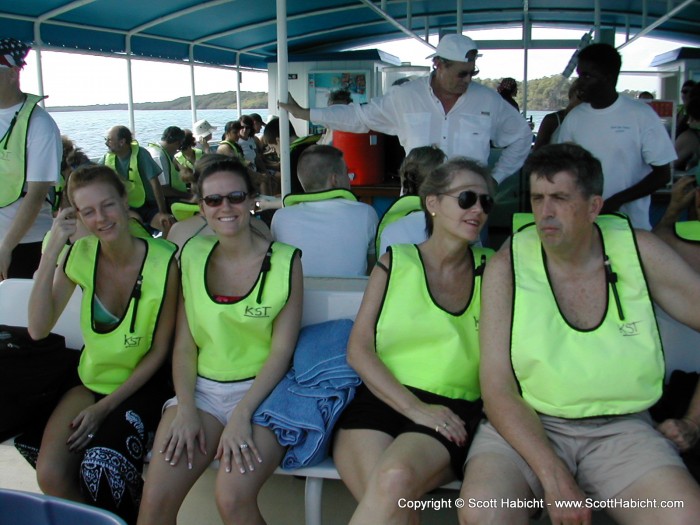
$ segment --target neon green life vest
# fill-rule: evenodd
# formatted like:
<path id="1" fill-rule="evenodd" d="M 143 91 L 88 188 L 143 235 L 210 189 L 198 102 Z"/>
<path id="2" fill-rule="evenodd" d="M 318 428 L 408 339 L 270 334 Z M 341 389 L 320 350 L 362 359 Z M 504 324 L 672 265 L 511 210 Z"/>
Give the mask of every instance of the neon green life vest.
<path id="1" fill-rule="evenodd" d="M 674 228 L 675 235 L 682 240 L 689 242 L 700 242 L 700 220 L 690 220 L 692 221 L 676 222 Z"/>
<path id="2" fill-rule="evenodd" d="M 131 142 L 131 151 L 128 169 L 128 176 L 125 182 L 128 198 L 128 203 L 131 208 L 140 208 L 145 204 L 146 198 L 146 192 L 140 174 L 138 162 L 138 155 L 140 147 L 136 141 Z M 105 165 L 118 172 L 116 164 L 116 154 L 109 152 L 105 156 Z"/>
<path id="3" fill-rule="evenodd" d="M 561 313 L 551 286 L 540 241 L 534 224 L 512 236 L 511 247 L 514 273 L 513 316 L 511 331 L 511 363 L 524 400 L 539 413 L 569 419 L 628 414 L 647 409 L 661 397 L 665 369 L 663 351 L 653 307 L 632 229 L 627 219 L 620 215 L 599 216 L 595 222 L 601 234 L 604 254 L 610 263 L 607 267 L 608 301 L 604 317 L 600 325 L 594 329 L 579 330 L 571 326 Z"/>
<path id="4" fill-rule="evenodd" d="M 235 142 L 224 140 L 218 144 L 223 144 L 227 145 L 231 148 L 234 153 L 236 158 L 243 164 L 246 165 L 248 164 L 244 157 L 244 155 L 241 146 Z"/>
<path id="5" fill-rule="evenodd" d="M 525 212 L 515 212 L 512 217 L 512 233 L 515 233 L 519 231 L 529 224 L 534 224 L 534 214 Z"/>
<path id="6" fill-rule="evenodd" d="M 378 259 L 382 254 L 380 253 L 381 239 L 381 235 L 386 227 L 396 221 L 414 212 L 422 210 L 421 206 L 420 197 L 415 195 L 404 195 L 394 202 L 385 212 L 378 224 L 375 239 L 375 251 Z"/>
<path id="7" fill-rule="evenodd" d="M 179 170 L 175 162 L 171 158 L 167 151 L 159 144 L 153 143 L 149 143 L 149 147 L 162 151 L 166 156 L 168 163 L 169 183 L 170 187 L 183 192 L 188 192 L 187 188 L 185 184 L 181 179 Z M 165 167 L 161 168 L 165 171 Z M 175 155 L 176 159 L 177 155 Z"/>
<path id="8" fill-rule="evenodd" d="M 80 379 L 85 386 L 95 392 L 108 395 L 121 386 L 131 375 L 151 347 L 164 300 L 169 266 L 177 247 L 166 240 L 148 238 L 143 240 L 146 244 L 146 254 L 140 274 L 133 291 L 126 312 L 118 325 L 108 332 L 98 332 L 93 325 L 93 314 L 95 274 L 99 253 L 99 240 L 93 235 L 79 239 L 72 247 L 65 262 L 65 274 L 83 290 L 80 321 L 84 344 L 78 368 Z"/>
<path id="9" fill-rule="evenodd" d="M 178 151 L 174 157 L 181 165 L 186 167 L 194 171 L 194 163 L 191 162 L 190 159 L 185 156 L 182 151 Z M 203 151 L 198 148 L 192 148 L 195 154 L 195 162 L 199 160 L 203 155 Z"/>
<path id="10" fill-rule="evenodd" d="M 21 197 L 26 180 L 27 158 L 27 144 L 30 118 L 34 110 L 43 97 L 27 94 L 24 102 L 13 118 L 7 131 L 0 141 L 0 177 L 2 181 L 0 185 L 0 208 L 11 205 Z"/>
<path id="11" fill-rule="evenodd" d="M 472 295 L 468 304 L 462 312 L 455 313 L 447 312 L 435 303 L 428 288 L 422 259 L 416 245 L 400 244 L 391 246 L 391 266 L 384 299 L 375 328 L 375 346 L 378 356 L 394 375 L 400 383 L 454 399 L 477 400 L 481 394 L 479 383 L 479 329 L 481 276 L 485 262 L 493 252 L 489 249 L 470 247 L 474 262 L 473 269 Z"/>
<path id="12" fill-rule="evenodd" d="M 171 212 L 175 217 L 177 221 L 183 221 L 191 217 L 200 213 L 200 209 L 199 205 L 194 203 L 175 202 L 171 204 Z"/>
<path id="13" fill-rule="evenodd" d="M 357 202 L 357 197 L 350 191 L 346 189 L 332 189 L 309 193 L 292 193 L 285 196 L 283 200 L 283 206 L 286 207 L 305 202 L 316 202 L 339 198 Z"/>
<path id="14" fill-rule="evenodd" d="M 257 280 L 248 294 L 235 303 L 223 304 L 215 302 L 207 288 L 207 264 L 218 243 L 216 236 L 195 236 L 188 240 L 181 253 L 182 285 L 187 320 L 198 351 L 197 372 L 199 376 L 220 382 L 239 381 L 255 377 L 269 356 L 274 321 L 289 299 L 291 288 L 291 273 L 293 259 L 298 249 L 276 241 L 271 244 Z"/>

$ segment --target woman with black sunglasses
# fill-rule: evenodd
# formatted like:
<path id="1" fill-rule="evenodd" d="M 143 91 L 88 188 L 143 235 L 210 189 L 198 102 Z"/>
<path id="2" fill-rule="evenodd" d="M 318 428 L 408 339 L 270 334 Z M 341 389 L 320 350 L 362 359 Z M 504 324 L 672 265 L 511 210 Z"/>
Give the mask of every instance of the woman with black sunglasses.
<path id="1" fill-rule="evenodd" d="M 341 477 L 359 503 L 351 524 L 380 523 L 419 523 L 420 515 L 410 504 L 431 490 L 462 475 L 468 448 L 482 414 L 478 373 L 479 361 L 478 334 L 481 273 L 491 250 L 469 246 L 477 240 L 493 204 L 491 178 L 487 170 L 476 162 L 463 158 L 455 158 L 433 170 L 421 185 L 419 193 L 429 235 L 426 241 L 417 245 L 404 244 L 394 245 L 381 257 L 370 277 L 348 344 L 348 360 L 365 382 L 339 421 L 333 456 Z"/>
<path id="2" fill-rule="evenodd" d="M 250 224 L 255 197 L 248 171 L 240 162 L 223 156 L 208 159 L 197 181 L 197 191 L 202 215 L 216 236 L 195 236 L 186 243 L 181 254 L 182 287 L 173 358 L 173 374 L 176 397 L 167 402 L 156 436 L 138 524 L 175 524 L 179 508 L 191 487 L 214 459 L 220 460 L 216 483 L 216 502 L 224 523 L 264 523 L 256 502 L 259 489 L 279 464 L 284 452 L 271 430 L 251 424 L 252 414 L 288 370 L 300 326 L 302 307 L 303 282 L 299 250 L 281 243 L 270 243 L 252 229 Z"/>

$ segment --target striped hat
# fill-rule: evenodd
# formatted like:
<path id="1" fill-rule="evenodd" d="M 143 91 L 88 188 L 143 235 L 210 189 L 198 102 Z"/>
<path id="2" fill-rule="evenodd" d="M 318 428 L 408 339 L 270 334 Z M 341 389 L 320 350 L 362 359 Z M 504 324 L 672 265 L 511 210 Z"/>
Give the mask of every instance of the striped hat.
<path id="1" fill-rule="evenodd" d="M 14 67 L 21 68 L 26 64 L 25 58 L 31 48 L 28 45 L 13 38 L 9 37 L 0 39 L 0 67 L 10 68 Z"/>

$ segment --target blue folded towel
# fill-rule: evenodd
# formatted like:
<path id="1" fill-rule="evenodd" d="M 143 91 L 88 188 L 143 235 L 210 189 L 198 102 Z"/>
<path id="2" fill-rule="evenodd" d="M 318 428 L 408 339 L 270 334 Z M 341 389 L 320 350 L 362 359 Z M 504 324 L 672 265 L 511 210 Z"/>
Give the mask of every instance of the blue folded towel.
<path id="1" fill-rule="evenodd" d="M 346 347 L 353 322 L 349 320 L 336 320 L 309 326 L 301 330 L 295 351 L 293 367 L 258 408 L 253 417 L 253 423 L 270 428 L 275 433 L 280 444 L 289 447 L 281 465 L 285 469 L 294 469 L 318 464 L 327 457 L 333 428 L 343 410 L 354 396 L 355 388 L 361 381 L 353 369 L 346 362 Z"/>

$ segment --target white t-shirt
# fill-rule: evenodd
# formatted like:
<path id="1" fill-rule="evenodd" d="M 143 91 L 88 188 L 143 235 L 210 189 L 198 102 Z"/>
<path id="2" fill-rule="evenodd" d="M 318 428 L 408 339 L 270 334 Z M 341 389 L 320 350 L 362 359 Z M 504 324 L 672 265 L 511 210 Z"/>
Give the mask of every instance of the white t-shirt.
<path id="1" fill-rule="evenodd" d="M 677 158 L 674 146 L 660 119 L 648 104 L 619 95 L 615 103 L 605 109 L 593 109 L 589 103 L 580 104 L 569 113 L 561 124 L 557 142 L 574 142 L 585 148 L 601 161 L 604 175 L 604 187 L 603 198 L 607 198 L 636 184 L 650 173 L 651 165 L 660 166 L 671 162 Z M 619 210 L 628 215 L 634 227 L 649 230 L 651 229 L 649 218 L 650 196 L 624 204 Z"/>
<path id="2" fill-rule="evenodd" d="M 374 253 L 374 240 L 378 221 L 378 217 L 375 210 L 368 204 L 337 198 L 320 201 L 304 202 L 277 210 L 272 219 L 271 230 L 273 239 L 298 247 L 302 250 L 303 273 L 307 276 L 362 276 L 367 274 L 367 256 Z"/>
<path id="3" fill-rule="evenodd" d="M 377 256 L 377 258 L 384 254 L 390 245 L 403 244 L 419 244 L 427 240 L 425 216 L 423 211 L 415 211 L 393 222 L 385 227 L 382 232 L 380 240 L 380 252 Z"/>
<path id="4" fill-rule="evenodd" d="M 436 145 L 445 152 L 448 157 L 465 156 L 487 165 L 490 153 L 490 141 L 496 147 L 504 149 L 492 171 L 493 177 L 500 182 L 520 169 L 531 148 L 532 132 L 524 118 L 494 90 L 473 82 L 447 114 L 430 86 L 430 77 L 424 77 L 392 88 L 383 96 L 374 98 L 367 104 L 334 105 L 324 108 L 311 109 L 310 120 L 335 130 L 363 133 L 373 130 L 391 135 L 396 135 L 407 153 L 416 147 Z"/>
<path id="5" fill-rule="evenodd" d="M 250 138 L 246 140 L 246 139 L 239 138 L 237 142 L 242 148 L 245 160 L 251 163 L 254 168 L 257 151 L 256 145 L 254 139 Z"/>
<path id="6" fill-rule="evenodd" d="M 30 119 L 27 142 L 26 177 L 26 182 L 49 182 L 56 183 L 59 179 L 62 146 L 58 127 L 49 114 L 42 107 L 37 106 L 34 110 Z M 34 223 L 22 239 L 21 243 L 41 242 L 52 223 L 51 204 L 46 199 Z M 0 237 L 4 237 L 11 227 L 22 200 L 21 198 L 12 204 L 0 209 Z M 22 103 L 4 109 L 0 108 L 0 137 L 4 137 L 15 114 L 22 107 Z M 25 183 L 25 192 L 27 187 Z"/>

